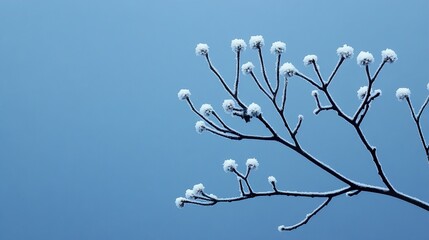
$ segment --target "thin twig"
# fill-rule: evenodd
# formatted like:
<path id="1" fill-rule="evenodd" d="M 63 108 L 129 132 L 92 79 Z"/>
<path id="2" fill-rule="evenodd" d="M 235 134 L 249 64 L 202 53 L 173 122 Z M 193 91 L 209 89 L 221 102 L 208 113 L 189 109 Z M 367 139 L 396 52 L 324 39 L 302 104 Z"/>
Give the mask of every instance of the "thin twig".
<path id="1" fill-rule="evenodd" d="M 260 62 L 263 75 L 263 77 L 271 93 L 274 93 L 273 89 L 270 83 L 266 73 L 266 70 L 263 58 L 262 50 L 260 46 L 257 48 Z"/>
<path id="2" fill-rule="evenodd" d="M 306 217 L 300 222 L 294 225 L 290 226 L 281 226 L 279 227 L 279 231 L 290 231 L 300 227 L 304 225 L 323 208 L 328 205 L 328 204 L 332 199 L 332 197 L 328 197 L 325 201 L 312 212 L 306 215 Z"/>
<path id="3" fill-rule="evenodd" d="M 428 96 L 417 114 L 415 112 L 410 99 L 409 97 L 405 97 L 406 101 L 407 102 L 411 112 L 412 117 L 416 125 L 419 135 L 420 138 L 428 161 L 429 163 L 429 146 L 426 142 L 421 126 L 420 121 L 421 114 L 422 114 L 425 108 L 428 104 L 429 100 L 429 96 Z"/>
<path id="4" fill-rule="evenodd" d="M 331 74 L 328 79 L 327 83 L 325 84 L 327 88 L 328 85 L 329 87 L 329 85 L 333 79 L 339 68 L 342 64 L 344 62 L 345 58 L 341 56 L 339 59 L 339 60 L 336 66 Z"/>
<path id="5" fill-rule="evenodd" d="M 238 97 L 238 89 L 240 73 L 240 54 L 241 50 L 237 51 L 236 58 L 236 76 L 234 86 L 234 96 Z"/>

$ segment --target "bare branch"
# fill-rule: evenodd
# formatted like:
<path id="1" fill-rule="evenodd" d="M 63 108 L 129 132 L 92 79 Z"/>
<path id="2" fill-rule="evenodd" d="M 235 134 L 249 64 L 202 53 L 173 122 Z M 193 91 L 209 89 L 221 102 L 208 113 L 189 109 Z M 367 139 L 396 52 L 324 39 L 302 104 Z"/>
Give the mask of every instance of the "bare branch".
<path id="1" fill-rule="evenodd" d="M 287 91 L 288 83 L 288 79 L 285 75 L 284 80 L 284 84 L 282 97 L 282 101 L 280 109 L 283 116 L 283 113 L 285 109 L 287 97 Z"/>
<path id="2" fill-rule="evenodd" d="M 283 225 L 278 227 L 278 230 L 281 231 L 290 231 L 298 228 L 304 225 L 323 208 L 328 205 L 328 204 L 332 199 L 332 197 L 329 197 L 318 207 L 312 212 L 306 215 L 306 217 L 300 222 L 294 225 L 290 226 L 285 226 Z"/>
<path id="3" fill-rule="evenodd" d="M 383 60 L 371 78 L 369 63 L 373 61 L 372 54 L 366 53 L 372 57 L 361 63 L 365 68 L 365 72 L 368 84 L 366 92 L 353 117 L 348 116 L 335 101 L 328 87 L 346 58 L 352 57 L 353 48 L 345 45 L 336 52 L 341 56 L 328 79 L 325 83 L 318 65 L 312 60 L 313 67 L 320 82 L 320 85 L 310 78 L 299 72 L 289 63 L 293 70 L 285 74 L 283 92 L 280 105 L 277 96 L 280 86 L 280 70 L 281 52 L 277 52 L 276 71 L 276 80 L 274 90 L 267 75 L 261 47 L 263 43 L 258 42 L 251 47 L 257 50 L 266 87 L 260 82 L 253 72 L 253 64 L 249 64 L 249 69 L 245 72 L 250 74 L 260 91 L 270 100 L 280 117 L 285 129 L 278 130 L 271 125 L 260 112 L 260 107 L 256 104 L 256 108 L 250 104 L 248 108 L 238 97 L 240 76 L 240 51 L 237 51 L 234 90 L 229 87 L 224 79 L 212 64 L 207 51 L 200 55 L 205 55 L 210 69 L 216 76 L 224 88 L 237 102 L 240 107 L 232 109 L 232 115 L 241 117 L 247 122 L 257 118 L 268 131 L 269 136 L 261 136 L 244 134 L 232 128 L 214 111 L 210 112 L 218 122 L 212 121 L 204 114 L 197 111 L 189 98 L 190 93 L 179 95 L 179 99 L 186 99 L 192 111 L 209 125 L 196 125 L 198 132 L 205 130 L 218 136 L 234 140 L 242 140 L 247 139 L 251 140 L 272 141 L 278 142 L 299 155 L 305 160 L 310 162 L 345 186 L 336 190 L 325 192 L 284 191 L 277 189 L 275 177 L 270 176 L 268 180 L 273 190 L 265 192 L 257 192 L 253 190 L 249 181 L 250 173 L 254 167 L 247 163 L 246 173 L 241 173 L 233 167 L 226 170 L 234 173 L 237 177 L 240 196 L 227 198 L 219 198 L 213 195 L 209 195 L 200 189 L 194 190 L 199 193 L 194 196 L 187 191 L 185 195 L 190 198 L 176 198 L 176 205 L 181 208 L 185 203 L 206 206 L 210 206 L 220 203 L 241 201 L 258 197 L 279 196 L 291 197 L 324 198 L 324 202 L 307 215 L 301 222 L 290 226 L 280 226 L 279 231 L 290 231 L 298 228 L 306 224 L 317 214 L 330 203 L 333 198 L 345 194 L 350 197 L 355 196 L 363 192 L 389 196 L 403 201 L 425 210 L 429 212 L 429 203 L 397 191 L 386 176 L 378 157 L 376 147 L 371 145 L 361 129 L 361 125 L 370 108 L 372 102 L 382 94 L 379 90 L 372 91 L 373 86 L 386 62 L 393 63 L 397 58 L 393 50 L 387 49 L 382 52 Z M 303 79 L 325 95 L 328 102 L 326 106 L 322 105 L 317 92 L 313 92 L 317 108 L 313 111 L 316 115 L 322 111 L 333 111 L 343 120 L 351 125 L 355 130 L 359 139 L 368 151 L 379 176 L 383 182 L 384 186 L 380 187 L 357 182 L 345 176 L 309 153 L 302 147 L 296 135 L 302 125 L 303 117 L 299 116 L 295 128 L 291 129 L 285 113 L 288 83 L 288 73 L 290 77 L 294 74 Z M 421 128 L 420 119 L 422 113 L 429 104 L 428 96 L 416 115 L 409 97 L 405 97 L 416 125 L 429 162 L 429 146 L 426 142 Z M 278 133 L 286 134 L 285 138 Z M 252 108 L 258 111 L 251 112 Z"/>
<path id="4" fill-rule="evenodd" d="M 316 62 L 317 61 L 312 61 L 313 68 L 317 75 L 321 84 L 322 87 L 325 83 L 321 75 L 320 70 Z"/>
<path id="5" fill-rule="evenodd" d="M 312 85 L 314 86 L 318 89 L 322 90 L 322 88 L 310 78 L 303 74 L 299 72 L 298 72 L 295 74 L 308 82 Z"/>
<path id="6" fill-rule="evenodd" d="M 234 86 L 234 96 L 238 96 L 238 89 L 240 73 L 240 55 L 241 51 L 237 51 L 236 54 L 236 76 Z"/>
<path id="7" fill-rule="evenodd" d="M 260 62 L 263 75 L 263 77 L 271 93 L 274 93 L 274 91 L 269 81 L 268 77 L 266 73 L 266 70 L 263 58 L 262 49 L 259 45 L 257 48 Z"/>
<path id="8" fill-rule="evenodd" d="M 429 100 L 429 96 L 428 96 L 417 114 L 416 114 L 412 105 L 410 97 L 406 96 L 405 99 L 410 109 L 411 114 L 414 121 L 416 125 L 420 139 L 422 143 L 428 162 L 429 162 L 429 145 L 427 144 L 421 127 L 420 120 L 421 115 L 425 108 L 428 104 Z"/>
<path id="9" fill-rule="evenodd" d="M 280 52 L 277 56 L 276 69 L 276 85 L 274 91 L 273 98 L 275 99 L 280 86 L 280 68 L 281 58 L 281 54 Z"/>
<path id="10" fill-rule="evenodd" d="M 328 85 L 329 87 L 329 85 L 333 79 L 339 68 L 342 64 L 344 62 L 345 58 L 341 56 L 339 59 L 339 60 L 336 66 L 331 74 L 328 79 L 327 83 L 325 84 L 327 88 Z"/>
<path id="11" fill-rule="evenodd" d="M 303 116 L 301 115 L 298 116 L 298 121 L 296 126 L 292 133 L 293 133 L 294 137 L 296 135 L 301 125 L 303 120 Z"/>
<path id="12" fill-rule="evenodd" d="M 272 97 L 271 96 L 263 87 L 260 82 L 257 78 L 253 71 L 251 71 L 250 74 L 254 80 L 260 90 L 271 100 L 274 98 Z"/>

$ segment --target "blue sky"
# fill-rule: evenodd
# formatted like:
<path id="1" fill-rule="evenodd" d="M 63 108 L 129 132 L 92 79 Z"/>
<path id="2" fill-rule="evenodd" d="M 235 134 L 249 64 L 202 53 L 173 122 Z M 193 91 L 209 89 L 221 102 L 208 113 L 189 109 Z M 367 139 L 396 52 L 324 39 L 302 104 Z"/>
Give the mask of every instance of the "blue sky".
<path id="1" fill-rule="evenodd" d="M 419 108 L 426 97 L 429 72 L 426 61 L 429 50 L 429 2 L 424 0 L 404 1 L 249 1 L 181 1 L 177 0 L 147 1 L 128 0 L 120 1 L 49 1 L 1 0 L 0 8 L 0 239 L 320 239 L 425 239 L 428 235 L 429 216 L 427 212 L 388 197 L 362 193 L 354 198 L 338 197 L 307 225 L 291 233 L 279 233 L 276 226 L 295 224 L 320 203 L 318 199 L 278 198 L 254 199 L 249 201 L 204 208 L 193 206 L 177 209 L 173 200 L 195 184 L 202 182 L 208 191 L 220 196 L 234 196 L 238 195 L 235 177 L 222 171 L 222 164 L 225 159 L 234 158 L 242 168 L 247 158 L 256 157 L 262 166 L 252 177 L 254 186 L 258 190 L 270 190 L 265 177 L 274 174 L 283 190 L 326 191 L 341 185 L 292 152 L 274 143 L 229 141 L 212 135 L 195 133 L 194 124 L 198 119 L 177 96 L 178 89 L 189 88 L 195 104 L 210 103 L 220 111 L 222 102 L 227 96 L 208 69 L 202 58 L 194 55 L 195 44 L 202 42 L 209 44 L 212 60 L 225 77 L 232 80 L 234 72 L 234 55 L 230 48 L 230 41 L 235 38 L 249 39 L 253 35 L 263 35 L 267 44 L 264 52 L 271 75 L 274 68 L 274 59 L 268 48 L 272 42 L 280 40 L 288 44 L 284 60 L 292 62 L 304 73 L 314 76 L 311 70 L 302 66 L 302 58 L 308 54 L 318 54 L 322 73 L 328 74 L 338 60 L 334 50 L 346 43 L 354 47 L 355 54 L 362 50 L 373 52 L 375 59 L 373 70 L 380 60 L 380 51 L 389 48 L 394 49 L 400 58 L 395 64 L 386 66 L 376 84 L 384 93 L 373 105 L 363 127 L 370 142 L 378 147 L 380 158 L 388 176 L 399 190 L 429 202 L 429 169 L 407 107 L 395 99 L 394 92 L 399 87 L 410 87 L 415 108 Z M 313 116 L 314 103 L 310 93 L 313 89 L 302 81 L 293 79 L 290 85 L 288 114 L 292 117 L 303 114 L 305 118 L 300 137 L 304 147 L 314 155 L 353 179 L 370 184 L 381 184 L 369 157 L 355 137 L 353 130 L 331 113 Z M 351 114 L 359 103 L 355 91 L 365 84 L 363 71 L 352 58 L 342 68 L 331 89 L 344 111 Z M 256 101 L 269 113 L 268 104 L 249 79 L 243 78 L 243 99 L 249 103 Z M 223 114 L 235 127 L 249 131 L 264 132 L 260 125 L 253 123 L 246 125 Z M 256 53 L 249 49 L 243 54 L 243 61 L 256 61 Z M 424 133 L 428 134 L 427 111 L 423 118 Z"/>

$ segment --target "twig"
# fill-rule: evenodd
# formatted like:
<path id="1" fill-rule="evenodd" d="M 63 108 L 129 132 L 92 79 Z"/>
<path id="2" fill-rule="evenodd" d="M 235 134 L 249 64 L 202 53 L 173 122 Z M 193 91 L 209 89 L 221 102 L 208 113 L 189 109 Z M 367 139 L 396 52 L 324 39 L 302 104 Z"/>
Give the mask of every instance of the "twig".
<path id="1" fill-rule="evenodd" d="M 283 225 L 278 228 L 279 231 L 290 231 L 300 227 L 304 225 L 314 216 L 321 210 L 326 206 L 328 205 L 328 204 L 332 199 L 332 197 L 328 197 L 325 201 L 312 212 L 306 215 L 306 217 L 300 222 L 294 225 L 290 226 L 285 226 Z"/>

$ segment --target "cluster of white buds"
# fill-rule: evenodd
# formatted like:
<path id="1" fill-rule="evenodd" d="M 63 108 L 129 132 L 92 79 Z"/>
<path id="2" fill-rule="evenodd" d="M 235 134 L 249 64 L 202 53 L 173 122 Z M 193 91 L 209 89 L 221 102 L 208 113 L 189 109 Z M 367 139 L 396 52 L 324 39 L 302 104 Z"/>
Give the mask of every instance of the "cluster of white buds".
<path id="1" fill-rule="evenodd" d="M 368 52 L 361 51 L 358 55 L 357 58 L 357 63 L 360 65 L 364 66 L 368 65 L 374 61 L 374 58 L 372 54 Z"/>
<path id="2" fill-rule="evenodd" d="M 316 55 L 306 55 L 303 60 L 304 64 L 305 65 L 309 65 L 317 62 L 317 58 L 318 59 Z"/>
<path id="3" fill-rule="evenodd" d="M 231 47 L 234 52 L 239 52 L 246 49 L 247 46 L 244 40 L 242 39 L 235 39 L 231 41 Z"/>
<path id="4" fill-rule="evenodd" d="M 404 98 L 409 98 L 409 97 L 411 93 L 410 89 L 408 88 L 398 88 L 396 92 L 396 96 L 400 101 L 406 99 Z"/>
<path id="5" fill-rule="evenodd" d="M 203 43 L 198 43 L 195 49 L 195 51 L 196 55 L 200 55 L 204 56 L 208 54 L 209 50 L 209 46 L 207 44 Z"/>
<path id="6" fill-rule="evenodd" d="M 200 108 L 200 114 L 201 114 L 207 117 L 211 115 L 212 114 L 214 110 L 212 106 L 209 104 L 203 104 Z"/>
<path id="7" fill-rule="evenodd" d="M 229 113 L 233 112 L 233 111 L 235 108 L 235 104 L 234 100 L 230 99 L 227 99 L 223 101 L 222 106 L 225 112 Z"/>
<path id="8" fill-rule="evenodd" d="M 264 46 L 264 40 L 263 36 L 259 35 L 255 35 L 257 36 L 251 36 L 250 40 L 249 41 L 249 45 L 250 45 L 252 49 L 256 49 L 260 48 Z"/>
<path id="9" fill-rule="evenodd" d="M 251 169 L 255 169 L 255 170 L 259 167 L 259 163 L 256 158 L 249 158 L 248 160 L 247 158 L 246 164 L 247 168 Z"/>
<path id="10" fill-rule="evenodd" d="M 354 50 L 354 49 L 346 44 L 342 45 L 344 46 L 338 48 L 337 51 L 337 53 L 340 57 L 345 58 L 349 58 L 353 56 Z"/>
<path id="11" fill-rule="evenodd" d="M 297 72 L 297 70 L 292 63 L 286 62 L 288 63 L 285 63 L 281 66 L 279 70 L 281 75 L 285 76 L 290 77 L 294 76 Z"/>
<path id="12" fill-rule="evenodd" d="M 395 61 L 398 59 L 397 54 L 392 50 L 390 49 L 386 49 L 381 52 L 381 53 L 383 61 L 390 63 L 396 62 Z"/>
<path id="13" fill-rule="evenodd" d="M 270 49 L 270 51 L 272 54 L 276 54 L 278 55 L 284 53 L 286 49 L 286 43 L 279 41 L 277 41 L 273 43 Z"/>
<path id="14" fill-rule="evenodd" d="M 249 116 L 256 117 L 260 116 L 262 114 L 261 109 L 261 108 L 258 104 L 254 103 L 252 103 L 248 106 L 247 111 L 247 113 Z"/>
<path id="15" fill-rule="evenodd" d="M 235 160 L 229 159 L 227 160 L 225 160 L 223 164 L 223 168 L 225 172 L 232 172 L 236 170 L 238 166 L 238 164 L 236 164 Z"/>
<path id="16" fill-rule="evenodd" d="M 246 62 L 248 63 L 243 64 L 241 67 L 242 72 L 245 74 L 249 74 L 253 71 L 254 67 L 254 65 L 250 62 Z"/>
<path id="17" fill-rule="evenodd" d="M 195 130 L 196 128 L 197 133 L 202 133 L 205 129 L 206 131 L 206 126 L 204 121 L 197 121 L 195 125 Z"/>
<path id="18" fill-rule="evenodd" d="M 187 89 L 182 89 L 178 92 L 178 96 L 179 100 L 184 100 L 189 98 L 191 94 L 189 90 Z"/>

